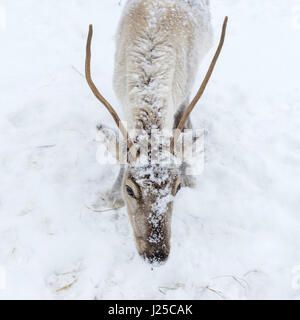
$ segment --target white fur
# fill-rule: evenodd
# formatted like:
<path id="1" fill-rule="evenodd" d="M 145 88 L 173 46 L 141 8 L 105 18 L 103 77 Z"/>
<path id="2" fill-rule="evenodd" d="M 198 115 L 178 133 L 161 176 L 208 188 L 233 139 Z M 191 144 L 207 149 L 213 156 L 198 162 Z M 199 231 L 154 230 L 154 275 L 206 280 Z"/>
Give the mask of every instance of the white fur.
<path id="1" fill-rule="evenodd" d="M 208 0 L 128 0 L 119 27 L 117 38 L 117 46 L 115 66 L 114 87 L 117 95 L 125 111 L 125 119 L 128 123 L 129 129 L 140 128 L 149 129 L 153 128 L 170 130 L 173 128 L 174 114 L 184 101 L 188 99 L 192 88 L 199 63 L 211 47 L 212 37 Z"/>

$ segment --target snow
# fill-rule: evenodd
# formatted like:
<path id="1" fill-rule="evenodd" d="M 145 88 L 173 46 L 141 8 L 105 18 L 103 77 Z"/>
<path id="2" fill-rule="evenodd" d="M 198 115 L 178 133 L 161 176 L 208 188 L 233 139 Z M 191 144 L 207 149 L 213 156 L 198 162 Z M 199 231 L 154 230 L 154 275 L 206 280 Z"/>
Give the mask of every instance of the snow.
<path id="1" fill-rule="evenodd" d="M 100 194 L 110 187 L 118 171 L 118 166 L 100 166 L 96 160 L 97 143 L 95 126 L 99 122 L 115 125 L 110 116 L 92 95 L 83 77 L 86 38 L 89 24 L 94 23 L 93 58 L 93 71 L 96 84 L 117 110 L 122 113 L 112 88 L 114 36 L 125 1 L 111 0 L 75 0 L 71 3 L 57 0 L 33 1 L 2 0 L 0 6 L 6 17 L 6 28 L 0 23 L 1 52 L 0 67 L 0 113 L 1 178 L 0 193 L 0 266 L 6 269 L 6 290 L 0 290 L 0 299 L 136 299 L 235 299 L 300 298 L 299 286 L 295 286 L 295 270 L 300 263 L 299 209 L 300 103 L 299 83 L 300 29 L 294 15 L 299 2 L 292 0 L 226 0 L 210 0 L 216 44 L 224 16 L 229 15 L 228 34 L 222 55 L 206 91 L 193 116 L 193 124 L 206 132 L 205 168 L 195 190 L 181 189 L 175 201 L 173 217 L 171 254 L 167 264 L 153 268 L 139 257 L 125 210 L 96 212 L 91 209 Z M 195 93 L 211 59 L 215 47 L 203 63 L 196 82 Z"/>

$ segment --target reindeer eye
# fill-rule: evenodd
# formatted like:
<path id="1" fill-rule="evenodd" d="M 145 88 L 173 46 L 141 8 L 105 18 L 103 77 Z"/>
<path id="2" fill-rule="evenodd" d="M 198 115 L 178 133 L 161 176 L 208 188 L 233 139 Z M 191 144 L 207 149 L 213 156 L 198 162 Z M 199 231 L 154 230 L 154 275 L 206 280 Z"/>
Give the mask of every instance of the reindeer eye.
<path id="1" fill-rule="evenodd" d="M 177 188 L 176 193 L 176 194 L 180 191 L 182 186 L 181 183 L 180 183 Z"/>
<path id="2" fill-rule="evenodd" d="M 127 192 L 129 196 L 134 197 L 135 197 L 134 193 L 132 189 L 132 188 L 127 185 L 126 186 L 126 192 Z"/>

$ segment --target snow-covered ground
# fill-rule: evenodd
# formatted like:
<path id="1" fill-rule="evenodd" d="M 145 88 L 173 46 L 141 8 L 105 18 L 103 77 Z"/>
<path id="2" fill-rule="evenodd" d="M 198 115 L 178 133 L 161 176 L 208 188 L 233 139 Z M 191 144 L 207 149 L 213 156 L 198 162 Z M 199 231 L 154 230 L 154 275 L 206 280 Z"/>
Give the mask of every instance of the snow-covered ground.
<path id="1" fill-rule="evenodd" d="M 102 212 L 93 212 L 91 207 L 99 194 L 110 187 L 119 168 L 115 166 L 100 166 L 96 160 L 97 143 L 95 126 L 99 122 L 114 124 L 110 116 L 92 95 L 83 76 L 86 37 L 89 23 L 94 23 L 93 62 L 94 77 L 98 86 L 119 112 L 122 112 L 112 89 L 114 47 L 114 36 L 125 0 L 77 0 L 71 1 L 51 0 L 1 0 L 0 5 L 0 151 L 0 272 L 6 271 L 6 289 L 0 291 L 0 298 L 85 299 L 199 299 L 300 298 L 300 287 L 296 285 L 300 271 L 300 226 L 299 219 L 300 197 L 300 91 L 300 23 L 299 19 L 300 3 L 295 0 L 210 0 L 213 22 L 217 43 L 224 15 L 230 18 L 226 43 L 212 79 L 204 96 L 193 115 L 193 124 L 206 130 L 206 165 L 196 190 L 182 190 L 175 203 L 172 233 L 172 253 L 166 265 L 153 269 L 140 259 L 136 250 L 131 229 L 125 210 Z M 215 47 L 202 65 L 197 81 L 199 86 Z"/>

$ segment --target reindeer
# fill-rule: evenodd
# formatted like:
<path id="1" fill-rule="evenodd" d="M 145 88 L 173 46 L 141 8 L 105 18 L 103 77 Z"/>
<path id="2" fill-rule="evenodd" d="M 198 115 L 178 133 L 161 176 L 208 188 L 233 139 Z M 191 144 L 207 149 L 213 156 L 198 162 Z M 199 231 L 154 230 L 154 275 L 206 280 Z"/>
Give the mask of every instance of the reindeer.
<path id="1" fill-rule="evenodd" d="M 173 204 L 176 195 L 182 187 L 193 187 L 194 181 L 192 176 L 187 175 L 188 162 L 177 161 L 176 149 L 183 131 L 191 128 L 190 114 L 204 92 L 223 46 L 228 18 L 225 18 L 221 37 L 217 50 L 202 84 L 191 103 L 189 98 L 199 63 L 211 48 L 212 40 L 212 33 L 208 0 L 128 0 L 119 27 L 115 60 L 114 89 L 124 109 L 127 129 L 114 109 L 98 90 L 93 82 L 90 69 L 91 53 L 91 44 L 93 29 L 90 24 L 86 50 L 86 78 L 89 86 L 96 97 L 108 110 L 116 123 L 124 139 L 118 138 L 117 147 L 112 143 L 113 135 L 112 131 L 101 124 L 98 128 L 106 147 L 121 163 L 121 149 L 126 148 L 126 161 L 122 163 L 119 175 L 112 189 L 106 196 L 106 200 L 114 207 L 126 206 L 129 218 L 133 229 L 138 251 L 143 258 L 151 263 L 161 263 L 166 261 L 170 252 L 171 223 Z M 165 141 L 158 143 L 158 150 L 166 150 L 170 157 L 168 162 L 153 161 L 153 149 L 149 141 L 167 130 L 173 134 L 165 136 Z M 140 163 L 141 149 L 145 150 L 146 160 Z M 191 148 L 195 142 L 194 138 L 190 145 L 184 146 L 185 150 Z M 150 139 L 145 144 L 145 137 Z"/>

